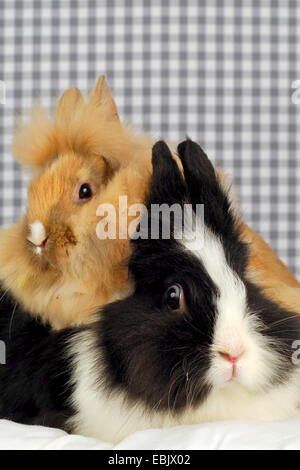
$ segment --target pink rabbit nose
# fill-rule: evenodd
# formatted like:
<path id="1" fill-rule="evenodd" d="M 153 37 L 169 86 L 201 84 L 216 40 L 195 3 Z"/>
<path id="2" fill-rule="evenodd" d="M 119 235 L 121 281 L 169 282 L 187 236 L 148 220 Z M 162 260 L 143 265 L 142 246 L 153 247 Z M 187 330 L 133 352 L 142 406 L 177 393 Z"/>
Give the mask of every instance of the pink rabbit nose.
<path id="1" fill-rule="evenodd" d="M 228 353 L 219 351 L 219 354 L 225 359 L 233 364 L 235 364 L 239 358 L 240 358 L 243 353 L 243 352 L 237 355 L 232 355 Z"/>

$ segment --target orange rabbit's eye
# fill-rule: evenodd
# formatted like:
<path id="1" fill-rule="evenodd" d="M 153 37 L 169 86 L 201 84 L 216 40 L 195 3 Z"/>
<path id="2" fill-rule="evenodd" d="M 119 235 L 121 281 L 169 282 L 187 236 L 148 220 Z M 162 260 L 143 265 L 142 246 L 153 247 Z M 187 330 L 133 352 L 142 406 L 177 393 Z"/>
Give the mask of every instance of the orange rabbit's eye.
<path id="1" fill-rule="evenodd" d="M 87 183 L 85 183 L 81 185 L 79 189 L 79 195 L 78 193 L 79 200 L 87 200 L 91 198 L 92 196 L 92 191 L 91 186 Z"/>

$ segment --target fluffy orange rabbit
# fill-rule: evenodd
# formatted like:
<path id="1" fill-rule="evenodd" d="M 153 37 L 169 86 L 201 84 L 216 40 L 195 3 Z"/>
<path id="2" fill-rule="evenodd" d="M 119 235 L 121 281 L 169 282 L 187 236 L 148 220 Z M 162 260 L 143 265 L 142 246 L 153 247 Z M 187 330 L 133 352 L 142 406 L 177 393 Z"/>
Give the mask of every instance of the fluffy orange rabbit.
<path id="1" fill-rule="evenodd" d="M 152 141 L 148 137 L 135 135 L 131 129 L 121 124 L 114 101 L 104 77 L 100 77 L 90 99 L 86 102 L 80 92 L 74 88 L 67 91 L 60 100 L 52 120 L 39 108 L 34 109 L 29 123 L 20 125 L 16 132 L 13 147 L 15 157 L 21 165 L 31 167 L 35 175 L 28 191 L 28 206 L 25 216 L 13 226 L 0 232 L 0 280 L 4 290 L 8 289 L 22 305 L 34 315 L 38 315 L 57 329 L 90 321 L 95 310 L 109 301 L 127 294 L 131 287 L 128 279 L 126 263 L 129 252 L 129 240 L 117 239 L 99 240 L 95 230 L 100 218 L 96 214 L 98 206 L 103 203 L 111 203 L 118 209 L 119 195 L 127 195 L 129 204 L 143 202 L 150 178 Z M 251 244 L 252 256 L 248 273 L 264 286 L 272 297 L 290 307 L 300 310 L 299 284 L 287 267 L 283 265 L 268 245 L 247 226 L 243 224 L 244 238 Z"/>
<path id="2" fill-rule="evenodd" d="M 152 143 L 147 138 L 136 136 L 131 130 L 120 123 L 114 101 L 104 78 L 100 78 L 87 104 L 78 89 L 70 89 L 61 97 L 52 120 L 39 108 L 34 109 L 29 123 L 20 125 L 16 132 L 13 147 L 14 156 L 21 165 L 32 167 L 35 175 L 28 191 L 28 206 L 25 216 L 13 226 L 0 232 L 0 279 L 4 290 L 9 289 L 27 310 L 50 322 L 55 329 L 88 321 L 95 309 L 113 299 L 128 294 L 129 284 L 126 265 L 129 247 L 128 240 L 98 240 L 96 233 L 96 227 L 100 219 L 95 214 L 100 203 L 111 203 L 117 207 L 119 194 L 128 196 L 128 204 L 143 201 L 146 183 L 147 164 L 143 163 L 143 159 L 150 161 Z M 84 184 L 89 186 L 93 196 L 89 199 L 79 199 L 79 192 Z"/>

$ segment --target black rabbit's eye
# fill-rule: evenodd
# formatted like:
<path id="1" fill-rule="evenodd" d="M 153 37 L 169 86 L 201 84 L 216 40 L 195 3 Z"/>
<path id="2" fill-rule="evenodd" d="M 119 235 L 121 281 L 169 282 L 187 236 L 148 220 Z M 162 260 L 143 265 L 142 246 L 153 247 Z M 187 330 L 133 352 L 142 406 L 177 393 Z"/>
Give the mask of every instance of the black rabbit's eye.
<path id="1" fill-rule="evenodd" d="M 91 186 L 87 183 L 85 183 L 81 185 L 79 191 L 79 198 L 80 200 L 89 199 L 92 197 L 92 191 Z"/>
<path id="2" fill-rule="evenodd" d="M 165 294 L 165 302 L 169 310 L 177 311 L 182 313 L 185 309 L 185 304 L 184 295 L 182 287 L 178 284 L 174 284 L 168 288 Z"/>

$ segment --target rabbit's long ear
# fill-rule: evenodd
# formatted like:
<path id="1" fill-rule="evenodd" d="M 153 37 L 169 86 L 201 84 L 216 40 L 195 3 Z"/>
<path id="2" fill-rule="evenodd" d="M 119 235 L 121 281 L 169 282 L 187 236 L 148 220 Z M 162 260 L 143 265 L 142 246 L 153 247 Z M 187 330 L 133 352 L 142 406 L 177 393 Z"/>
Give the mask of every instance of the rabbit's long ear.
<path id="1" fill-rule="evenodd" d="M 152 152 L 152 158 L 153 174 L 150 195 L 151 203 L 158 204 L 167 203 L 165 204 L 181 203 L 185 201 L 186 197 L 186 185 L 177 164 L 172 155 L 167 145 L 164 141 L 159 141 L 154 146 Z"/>
<path id="2" fill-rule="evenodd" d="M 77 107 L 84 104 L 84 99 L 81 93 L 77 88 L 73 87 L 64 92 L 58 103 L 56 108 L 55 117 L 56 123 L 60 125 L 64 128 L 67 127 L 70 122 L 74 116 L 74 113 Z"/>
<path id="3" fill-rule="evenodd" d="M 196 203 L 203 203 L 211 201 L 211 193 L 217 195 L 220 191 L 220 186 L 216 176 L 214 168 L 212 164 L 205 153 L 199 145 L 188 138 L 187 140 L 178 145 L 178 153 L 182 162 L 186 182 L 190 192 L 192 201 Z"/>
<path id="4" fill-rule="evenodd" d="M 193 205 L 200 204 L 204 204 L 205 222 L 218 232 L 223 232 L 227 229 L 230 230 L 233 225 L 233 219 L 229 197 L 221 185 L 217 177 L 213 166 L 207 156 L 198 144 L 188 139 L 178 145 L 178 152 L 183 166 L 185 178 L 189 193 L 190 198 Z"/>
<path id="5" fill-rule="evenodd" d="M 101 112 L 102 112 L 104 117 L 109 121 L 119 121 L 118 111 L 112 94 L 110 89 L 107 84 L 105 77 L 103 76 L 104 75 L 100 76 L 96 85 L 91 95 L 88 105 L 90 107 L 100 108 Z"/>

